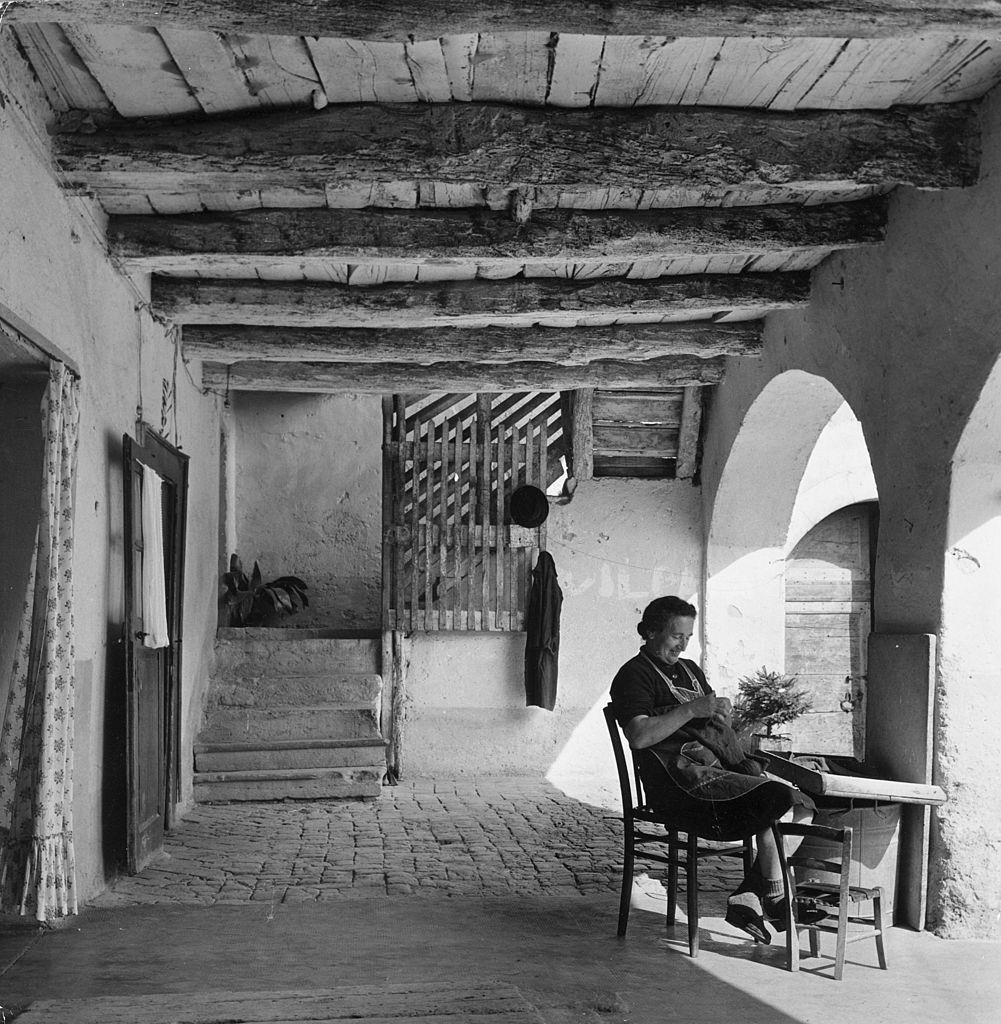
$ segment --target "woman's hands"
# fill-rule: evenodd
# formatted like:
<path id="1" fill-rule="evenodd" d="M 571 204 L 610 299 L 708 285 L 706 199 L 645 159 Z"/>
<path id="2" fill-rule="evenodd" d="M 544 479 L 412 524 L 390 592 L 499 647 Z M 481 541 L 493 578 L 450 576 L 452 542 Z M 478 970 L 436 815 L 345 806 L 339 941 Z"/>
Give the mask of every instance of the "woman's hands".
<path id="1" fill-rule="evenodd" d="M 690 710 L 693 718 L 704 718 L 713 720 L 721 724 L 729 724 L 732 716 L 732 705 L 729 699 L 712 694 L 708 694 L 689 702 L 684 706 Z"/>

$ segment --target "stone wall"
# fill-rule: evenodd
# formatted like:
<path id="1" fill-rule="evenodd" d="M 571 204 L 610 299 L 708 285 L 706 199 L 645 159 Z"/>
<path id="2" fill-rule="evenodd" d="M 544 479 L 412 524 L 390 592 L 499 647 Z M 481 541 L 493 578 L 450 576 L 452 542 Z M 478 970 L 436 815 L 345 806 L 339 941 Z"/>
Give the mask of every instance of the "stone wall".
<path id="1" fill-rule="evenodd" d="M 316 395 L 244 393 L 233 398 L 235 549 L 239 551 L 248 574 L 256 558 L 266 578 L 289 574 L 303 577 L 309 588 L 310 607 L 283 622 L 283 626 L 381 629 L 381 539 L 382 415 L 379 395 Z"/>
<path id="2" fill-rule="evenodd" d="M 655 597 L 674 592 L 694 601 L 698 596 L 701 561 L 700 491 L 687 481 L 599 479 L 581 483 L 569 504 L 552 506 L 548 524 L 548 548 L 554 559 L 563 593 L 558 695 L 554 712 L 524 705 L 524 634 L 415 634 L 409 643 L 408 697 L 403 760 L 405 770 L 418 775 L 432 772 L 543 773 L 566 791 L 583 798 L 609 791 L 616 777 L 601 711 L 614 673 L 637 650 L 640 642 L 635 627 L 644 606 Z M 691 657 L 699 658 L 697 642 L 690 649 Z"/>

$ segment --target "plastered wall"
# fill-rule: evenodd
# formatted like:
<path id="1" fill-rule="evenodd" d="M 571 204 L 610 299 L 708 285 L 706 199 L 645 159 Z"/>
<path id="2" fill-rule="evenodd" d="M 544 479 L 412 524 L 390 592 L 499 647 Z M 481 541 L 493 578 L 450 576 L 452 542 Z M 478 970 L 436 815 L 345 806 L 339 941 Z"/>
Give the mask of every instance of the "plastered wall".
<path id="1" fill-rule="evenodd" d="M 613 791 L 615 773 L 601 711 L 615 670 L 637 651 L 640 641 L 635 628 L 643 608 L 652 598 L 672 592 L 696 600 L 701 566 L 700 492 L 690 482 L 601 479 L 581 483 L 569 505 L 553 505 L 548 522 L 548 548 L 554 559 L 563 593 L 558 695 L 554 713 L 524 705 L 524 634 L 416 634 L 410 639 L 403 769 L 418 775 L 437 771 L 481 773 L 542 773 L 575 797 L 596 799 Z M 698 644 L 689 651 L 698 660 Z"/>
<path id="2" fill-rule="evenodd" d="M 309 587 L 309 607 L 283 623 L 288 626 L 379 630 L 381 626 L 381 537 L 382 415 L 379 395 L 244 394 L 233 397 L 235 494 L 234 501 L 236 544 L 248 574 L 257 559 L 266 579 L 290 573 L 302 577 Z"/>
<path id="3" fill-rule="evenodd" d="M 1001 844 L 996 827 L 1001 817 L 1001 797 L 980 757 L 1001 742 L 1001 690 L 995 668 L 1001 661 L 1001 640 L 984 594 L 996 594 L 999 578 L 990 544 L 999 511 L 997 492 L 982 491 L 978 508 L 953 478 L 957 445 L 1001 352 L 1001 301 L 997 285 L 1001 256 L 1001 237 L 993 228 L 1001 215 L 998 95 L 986 102 L 983 180 L 973 188 L 940 192 L 899 189 L 892 198 L 887 239 L 882 246 L 834 255 L 814 272 L 810 306 L 769 318 L 762 358 L 732 360 L 709 414 L 703 477 L 708 522 L 712 522 L 721 495 L 725 495 L 729 460 L 739 456 L 742 429 L 755 417 L 757 399 L 787 371 L 801 371 L 826 381 L 850 404 L 864 430 L 880 504 L 880 527 L 875 575 L 875 628 L 881 632 L 940 633 L 935 729 L 936 781 L 948 791 L 949 803 L 934 816 L 929 921 L 944 935 L 1001 936 Z M 998 408 L 993 396 L 980 409 L 992 428 L 979 431 L 980 445 L 961 450 L 964 472 L 979 458 L 988 464 L 997 456 Z M 950 574 L 962 562 L 967 596 L 951 592 Z M 784 434 L 797 439 L 803 418 L 787 408 Z M 960 546 L 972 560 L 954 550 L 960 533 L 967 541 Z M 958 515 L 966 520 L 962 527 L 948 528 Z M 913 684 L 904 678 L 886 682 L 905 687 Z M 726 645 L 724 630 L 710 642 Z"/>
<path id="4" fill-rule="evenodd" d="M 148 315 L 137 312 L 138 295 L 113 268 L 104 254 L 101 217 L 83 201 L 65 198 L 52 175 L 45 124 L 50 112 L 6 33 L 0 35 L 0 301 L 74 360 L 82 371 L 80 399 L 81 417 L 75 522 L 76 674 L 74 817 L 79 897 L 85 901 L 103 888 L 116 870 L 123 833 L 122 774 L 124 734 L 121 629 L 123 610 L 121 442 L 123 433 L 134 432 L 138 405 L 145 420 L 160 429 L 162 382 L 176 380 L 176 415 L 169 414 L 163 433 L 191 456 L 184 627 L 182 763 L 186 798 L 190 793 L 191 744 L 212 652 L 217 588 L 218 447 L 218 399 L 203 395 L 176 360 L 174 346 Z"/>

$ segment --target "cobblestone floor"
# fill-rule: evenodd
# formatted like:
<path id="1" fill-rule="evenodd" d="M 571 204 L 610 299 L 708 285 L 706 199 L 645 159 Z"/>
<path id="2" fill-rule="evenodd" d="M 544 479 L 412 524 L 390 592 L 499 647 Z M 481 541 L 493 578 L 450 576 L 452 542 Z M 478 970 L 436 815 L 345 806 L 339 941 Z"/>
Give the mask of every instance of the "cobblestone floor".
<path id="1" fill-rule="evenodd" d="M 507 778 L 469 780 L 414 780 L 386 789 L 377 801 L 242 803 L 198 806 L 166 840 L 165 855 L 136 877 L 125 878 L 90 904 L 101 907 L 159 903 L 212 905 L 256 901 L 286 903 L 380 896 L 552 896 L 617 894 L 620 878 L 622 825 L 615 812 L 573 800 L 542 780 Z M 734 862 L 709 860 L 700 869 L 700 891 L 720 893 L 732 890 L 740 873 Z M 663 877 L 656 867 L 650 877 Z"/>

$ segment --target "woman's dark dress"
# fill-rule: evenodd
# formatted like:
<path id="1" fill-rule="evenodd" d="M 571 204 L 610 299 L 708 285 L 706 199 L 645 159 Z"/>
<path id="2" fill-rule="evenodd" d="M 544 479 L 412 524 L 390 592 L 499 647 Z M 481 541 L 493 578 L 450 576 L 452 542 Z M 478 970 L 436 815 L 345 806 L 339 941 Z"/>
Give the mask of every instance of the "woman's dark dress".
<path id="1" fill-rule="evenodd" d="M 766 829 L 795 805 L 814 807 L 809 797 L 788 785 L 762 777 L 761 763 L 745 754 L 732 728 L 709 719 L 694 719 L 671 736 L 649 747 L 634 751 L 648 804 L 670 816 L 682 828 L 689 827 L 705 838 L 735 841 Z M 697 664 L 681 658 L 675 667 L 642 651 L 619 669 L 612 684 L 610 694 L 616 717 L 623 729 L 636 716 L 656 716 L 712 691 Z"/>

